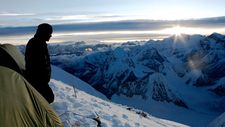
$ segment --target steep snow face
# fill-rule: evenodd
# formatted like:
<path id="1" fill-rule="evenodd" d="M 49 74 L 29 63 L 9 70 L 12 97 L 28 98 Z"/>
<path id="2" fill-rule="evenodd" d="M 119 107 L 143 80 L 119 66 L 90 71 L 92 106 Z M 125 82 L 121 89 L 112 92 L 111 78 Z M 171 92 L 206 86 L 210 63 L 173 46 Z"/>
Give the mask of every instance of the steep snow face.
<path id="1" fill-rule="evenodd" d="M 65 127 L 81 126 L 82 127 L 96 127 L 98 124 L 95 119 L 99 120 L 102 127 L 161 127 L 186 127 L 186 125 L 181 124 L 166 120 L 154 117 L 142 111 L 120 105 L 115 104 L 108 101 L 105 97 L 85 83 L 77 78 L 72 76 L 56 67 L 53 66 L 53 74 L 50 83 L 51 88 L 52 88 L 55 95 L 55 100 L 52 105 L 61 118 L 63 122 Z M 92 96 L 93 94 L 98 96 L 101 98 L 95 97 L 97 96 Z M 92 93 L 92 95 L 88 94 L 88 93 Z"/>

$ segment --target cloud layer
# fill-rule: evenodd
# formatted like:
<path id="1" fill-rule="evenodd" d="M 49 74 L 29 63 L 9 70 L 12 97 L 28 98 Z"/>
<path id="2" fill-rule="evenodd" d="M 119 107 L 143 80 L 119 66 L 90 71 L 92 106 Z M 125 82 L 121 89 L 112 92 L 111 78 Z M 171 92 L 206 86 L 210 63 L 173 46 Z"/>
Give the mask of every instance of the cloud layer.
<path id="1" fill-rule="evenodd" d="M 165 20 L 129 20 L 117 21 L 97 22 L 86 22 L 82 23 L 62 24 L 53 24 L 54 30 L 56 32 L 71 32 L 71 31 L 75 32 L 96 31 L 155 31 L 170 28 L 178 25 L 184 27 L 208 28 L 220 28 L 225 26 L 225 17 L 217 17 L 215 18 L 209 18 L 194 20 L 175 20 L 171 21 Z M 32 34 L 35 32 L 36 26 L 26 26 L 22 27 L 0 27 L 0 36 L 11 35 L 15 35 Z M 82 16 L 80 16 L 80 19 L 84 18 L 84 19 L 88 17 Z M 76 17 L 66 17 L 68 18 L 78 18 Z M 64 17 L 65 20 L 67 18 L 65 17 Z"/>

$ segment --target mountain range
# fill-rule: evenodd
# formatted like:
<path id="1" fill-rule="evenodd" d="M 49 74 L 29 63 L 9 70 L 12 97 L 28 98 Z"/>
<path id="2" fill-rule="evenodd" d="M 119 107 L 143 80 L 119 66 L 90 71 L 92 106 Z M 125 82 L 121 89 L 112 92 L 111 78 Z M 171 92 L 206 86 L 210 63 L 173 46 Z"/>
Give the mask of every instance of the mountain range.
<path id="1" fill-rule="evenodd" d="M 125 105 L 131 106 L 149 113 L 155 116 L 174 121 L 191 126 L 205 126 L 216 117 L 225 111 L 225 56 L 225 36 L 217 33 L 214 33 L 208 36 L 198 35 L 175 35 L 162 40 L 152 40 L 140 42 L 114 43 L 110 44 L 102 43 L 69 42 L 61 44 L 50 44 L 49 49 L 52 64 L 59 67 L 82 80 L 90 85 L 98 91 L 106 96 L 111 101 Z M 18 47 L 24 52 L 24 46 Z"/>

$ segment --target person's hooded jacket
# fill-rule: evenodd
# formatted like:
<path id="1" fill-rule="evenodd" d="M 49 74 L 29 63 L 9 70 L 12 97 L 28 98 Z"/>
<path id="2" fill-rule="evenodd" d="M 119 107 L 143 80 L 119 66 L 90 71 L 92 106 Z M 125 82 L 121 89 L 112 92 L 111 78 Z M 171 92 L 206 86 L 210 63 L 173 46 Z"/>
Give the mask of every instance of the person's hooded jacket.
<path id="1" fill-rule="evenodd" d="M 33 87 L 37 89 L 42 95 L 42 96 L 46 98 L 46 100 L 50 103 L 54 101 L 54 95 L 51 89 L 48 85 L 48 81 L 49 82 L 51 77 L 51 73 L 50 58 L 46 41 L 47 41 L 50 39 L 52 32 L 52 27 L 45 24 L 38 28 L 38 29 L 35 35 L 32 39 L 30 39 L 26 47 L 25 55 L 26 67 L 26 76 L 27 80 L 31 83 Z M 47 25 L 47 29 L 46 27 Z"/>

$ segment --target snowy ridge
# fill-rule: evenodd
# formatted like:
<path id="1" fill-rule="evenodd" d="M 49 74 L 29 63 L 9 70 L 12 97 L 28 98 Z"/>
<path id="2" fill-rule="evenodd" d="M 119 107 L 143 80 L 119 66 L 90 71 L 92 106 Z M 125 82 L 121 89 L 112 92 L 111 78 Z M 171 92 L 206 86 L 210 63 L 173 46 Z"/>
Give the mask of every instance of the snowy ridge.
<path id="1" fill-rule="evenodd" d="M 51 80 L 50 85 L 54 92 L 56 98 L 52 105 L 61 118 L 65 126 L 66 127 L 78 126 L 83 127 L 97 127 L 97 122 L 92 118 L 99 116 L 101 123 L 101 127 L 185 127 L 185 125 L 162 119 L 154 117 L 150 115 L 139 110 L 131 109 L 127 107 L 119 105 L 113 103 L 91 95 L 86 92 L 94 92 L 98 93 L 97 91 L 93 91 L 93 89 L 90 89 L 88 85 L 85 84 L 80 80 L 61 70 L 58 68 L 53 66 L 53 75 Z M 72 87 L 74 84 L 77 88 Z M 66 84 L 69 83 L 70 85 Z"/>
<path id="2" fill-rule="evenodd" d="M 89 94 L 103 99 L 106 99 L 105 95 L 104 95 L 97 91 L 92 87 L 88 84 L 76 77 L 54 66 L 52 66 L 53 72 L 52 71 L 52 76 L 55 80 L 60 81 L 66 84 L 71 86 L 75 89 L 78 89 L 84 91 Z"/>

